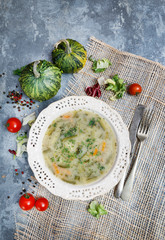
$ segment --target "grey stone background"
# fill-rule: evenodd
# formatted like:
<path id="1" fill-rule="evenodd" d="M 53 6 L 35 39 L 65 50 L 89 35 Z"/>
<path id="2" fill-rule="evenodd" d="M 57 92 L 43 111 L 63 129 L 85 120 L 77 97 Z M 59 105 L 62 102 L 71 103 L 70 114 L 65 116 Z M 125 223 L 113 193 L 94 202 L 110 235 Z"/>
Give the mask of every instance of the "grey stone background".
<path id="1" fill-rule="evenodd" d="M 8 91 L 15 90 L 21 91 L 18 81 L 18 77 L 13 75 L 12 71 L 35 60 L 44 59 L 51 61 L 51 53 L 54 43 L 63 38 L 71 38 L 76 40 L 85 46 L 88 41 L 90 36 L 94 36 L 99 39 L 120 50 L 127 51 L 161 63 L 165 66 L 165 0 L 94 0 L 46 0 L 0 0 L 0 45 L 1 49 L 0 66 L 0 120 L 0 135 L 1 139 L 0 142 L 0 180 L 1 184 L 0 191 L 0 213 L 1 217 L 0 232 L 0 239 L 5 240 L 13 239 L 13 235 L 15 231 L 15 218 L 19 210 L 18 201 L 23 188 L 28 189 L 28 183 L 27 179 L 33 174 L 29 167 L 26 154 L 21 158 L 14 159 L 7 149 L 16 149 L 16 135 L 8 132 L 4 125 L 9 117 L 16 117 L 22 119 L 23 114 L 28 114 L 34 111 L 38 114 L 42 109 L 46 107 L 52 102 L 61 98 L 62 93 L 66 87 L 72 75 L 63 74 L 62 79 L 62 87 L 56 96 L 50 100 L 42 103 L 35 103 L 35 110 L 28 108 L 20 112 L 10 104 L 6 104 Z M 21 132 L 28 131 L 28 127 L 23 127 Z M 18 175 L 16 175 L 15 169 L 18 169 Z M 22 98 L 26 99 L 25 94 Z M 20 173 L 24 170 L 24 174 Z"/>

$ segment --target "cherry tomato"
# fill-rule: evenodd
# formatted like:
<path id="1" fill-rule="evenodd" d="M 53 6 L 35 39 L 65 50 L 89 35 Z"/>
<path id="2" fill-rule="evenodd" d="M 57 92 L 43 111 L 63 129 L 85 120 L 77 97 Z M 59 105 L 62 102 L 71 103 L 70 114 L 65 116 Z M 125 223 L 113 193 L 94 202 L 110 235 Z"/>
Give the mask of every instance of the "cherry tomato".
<path id="1" fill-rule="evenodd" d="M 36 201 L 35 205 L 38 211 L 39 210 L 40 211 L 44 211 L 48 208 L 49 204 L 48 200 L 45 198 L 40 198 Z"/>
<path id="2" fill-rule="evenodd" d="M 19 201 L 19 204 L 20 208 L 26 211 L 32 209 L 34 207 L 35 203 L 35 199 L 32 194 L 28 193 L 24 193 L 26 194 L 22 195 Z"/>
<path id="3" fill-rule="evenodd" d="M 10 132 L 14 133 L 18 132 L 21 128 L 22 125 L 20 120 L 16 118 L 12 118 L 8 119 L 8 120 L 6 124 L 7 130 Z"/>
<path id="4" fill-rule="evenodd" d="M 142 90 L 141 86 L 137 83 L 133 83 L 135 84 L 131 84 L 128 88 L 128 93 L 131 95 L 136 95 L 140 94 Z"/>

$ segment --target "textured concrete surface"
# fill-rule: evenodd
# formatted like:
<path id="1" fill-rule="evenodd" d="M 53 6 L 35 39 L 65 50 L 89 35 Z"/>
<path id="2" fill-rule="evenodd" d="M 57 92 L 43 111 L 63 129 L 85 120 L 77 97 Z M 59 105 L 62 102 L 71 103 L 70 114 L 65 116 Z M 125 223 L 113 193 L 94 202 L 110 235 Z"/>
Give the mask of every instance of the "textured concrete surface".
<path id="1" fill-rule="evenodd" d="M 13 234 L 15 231 L 15 218 L 19 209 L 18 202 L 22 188 L 28 188 L 28 178 L 33 175 L 28 164 L 26 154 L 21 158 L 14 159 L 7 149 L 16 149 L 15 137 L 17 136 L 6 131 L 4 124 L 9 117 L 17 117 L 21 119 L 24 113 L 28 114 L 34 111 L 38 114 L 40 111 L 54 101 L 61 98 L 61 94 L 67 85 L 71 75 L 62 75 L 62 87 L 56 96 L 50 100 L 43 103 L 38 103 L 34 104 L 35 110 L 27 108 L 20 112 L 12 106 L 11 102 L 7 103 L 8 99 L 6 96 L 9 91 L 14 90 L 20 91 L 20 87 L 18 81 L 18 77 L 12 74 L 12 70 L 39 59 L 46 59 L 51 61 L 51 53 L 54 43 L 63 38 L 71 38 L 80 42 L 81 44 L 86 45 L 90 36 L 94 36 L 116 48 L 136 54 L 161 63 L 165 65 L 165 0 L 110 0 L 64 0 L 59 1 L 55 0 L 4 0 L 0 0 L 0 44 L 1 48 L 0 67 L 0 112 L 1 122 L 0 129 L 1 143 L 0 147 L 1 153 L 0 174 L 1 190 L 0 199 L 0 213 L 1 217 L 0 232 L 0 239 L 5 240 L 13 239 Z M 29 129 L 25 126 L 21 131 L 23 132 Z M 17 169 L 18 175 L 16 175 L 15 169 Z M 26 99 L 25 94 L 22 99 Z M 21 171 L 25 172 L 22 175 Z"/>

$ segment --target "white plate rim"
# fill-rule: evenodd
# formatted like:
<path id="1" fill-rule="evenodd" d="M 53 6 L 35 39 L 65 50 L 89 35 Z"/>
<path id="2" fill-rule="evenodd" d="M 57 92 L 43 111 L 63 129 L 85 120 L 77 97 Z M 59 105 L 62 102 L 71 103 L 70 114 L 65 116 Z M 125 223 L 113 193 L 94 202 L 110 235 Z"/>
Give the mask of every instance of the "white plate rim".
<path id="1" fill-rule="evenodd" d="M 127 127 L 123 121 L 119 113 L 112 108 L 106 103 L 99 99 L 87 96 L 69 96 L 57 101 L 52 103 L 39 114 L 35 122 L 32 126 L 29 133 L 29 137 L 27 147 L 28 157 L 28 161 L 36 179 L 53 194 L 61 197 L 68 200 L 88 200 L 92 199 L 97 196 L 102 195 L 110 191 L 121 179 L 125 169 L 126 168 L 130 153 L 130 146 L 129 133 Z M 42 153 L 42 140 L 47 128 L 55 118 L 65 113 L 77 109 L 83 109 L 93 111 L 98 114 L 105 118 L 110 124 L 113 128 L 116 134 L 118 141 L 118 155 L 115 164 L 107 176 L 100 180 L 96 182 L 86 185 L 75 185 L 69 184 L 64 182 L 58 178 L 49 170 L 45 164 Z"/>

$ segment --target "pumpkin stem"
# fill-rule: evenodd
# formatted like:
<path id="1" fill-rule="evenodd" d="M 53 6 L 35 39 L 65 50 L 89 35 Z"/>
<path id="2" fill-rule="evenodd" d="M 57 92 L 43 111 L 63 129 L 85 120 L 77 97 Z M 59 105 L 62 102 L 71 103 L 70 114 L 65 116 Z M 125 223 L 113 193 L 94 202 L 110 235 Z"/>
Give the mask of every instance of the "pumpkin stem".
<path id="1" fill-rule="evenodd" d="M 57 49 L 59 44 L 63 42 L 66 44 L 66 53 L 69 54 L 71 53 L 71 49 L 69 43 L 66 39 L 62 39 L 58 41 L 54 46 L 54 48 L 56 48 Z"/>
<path id="2" fill-rule="evenodd" d="M 37 65 L 41 62 L 39 60 L 37 61 L 35 61 L 33 65 L 33 72 L 36 78 L 39 78 L 40 76 L 40 74 L 37 70 Z"/>

